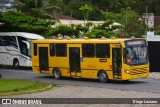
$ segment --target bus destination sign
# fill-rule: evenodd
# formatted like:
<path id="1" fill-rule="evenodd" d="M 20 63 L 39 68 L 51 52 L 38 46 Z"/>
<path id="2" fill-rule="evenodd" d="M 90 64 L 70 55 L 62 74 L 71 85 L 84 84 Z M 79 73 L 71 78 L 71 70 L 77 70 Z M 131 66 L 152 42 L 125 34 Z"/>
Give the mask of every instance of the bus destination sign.
<path id="1" fill-rule="evenodd" d="M 125 42 L 127 46 L 136 45 L 140 45 L 145 44 L 145 41 L 143 40 L 139 41 L 127 41 Z"/>

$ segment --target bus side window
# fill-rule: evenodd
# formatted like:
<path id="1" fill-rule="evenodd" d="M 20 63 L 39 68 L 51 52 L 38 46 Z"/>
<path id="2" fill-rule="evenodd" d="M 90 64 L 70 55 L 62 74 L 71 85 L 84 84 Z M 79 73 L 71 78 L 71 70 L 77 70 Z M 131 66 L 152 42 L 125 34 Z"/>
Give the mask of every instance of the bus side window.
<path id="1" fill-rule="evenodd" d="M 56 56 L 62 57 L 66 57 L 67 55 L 67 48 L 66 44 L 56 44 Z"/>
<path id="2" fill-rule="evenodd" d="M 109 58 L 110 56 L 110 45 L 108 44 L 96 44 L 96 57 L 99 58 Z"/>
<path id="3" fill-rule="evenodd" d="M 95 55 L 95 51 L 94 44 L 82 44 L 82 56 L 85 57 L 94 57 Z"/>
<path id="4" fill-rule="evenodd" d="M 34 43 L 34 56 L 37 56 L 37 44 Z"/>
<path id="5" fill-rule="evenodd" d="M 6 45 L 8 46 L 12 46 L 13 47 L 18 48 L 17 45 L 15 36 L 5 36 Z"/>
<path id="6" fill-rule="evenodd" d="M 3 36 L 0 36 L 0 46 L 4 46 L 4 43 Z"/>
<path id="7" fill-rule="evenodd" d="M 50 56 L 55 56 L 55 48 L 54 44 L 50 44 Z"/>

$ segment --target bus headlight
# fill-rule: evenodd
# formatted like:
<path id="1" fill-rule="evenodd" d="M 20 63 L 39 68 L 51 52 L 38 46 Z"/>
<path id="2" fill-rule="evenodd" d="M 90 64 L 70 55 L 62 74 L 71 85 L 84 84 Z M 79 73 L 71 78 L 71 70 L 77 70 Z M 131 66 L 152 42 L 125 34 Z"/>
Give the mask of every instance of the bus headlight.
<path id="1" fill-rule="evenodd" d="M 125 73 L 130 74 L 130 71 L 125 69 L 125 71 L 124 69 Z"/>

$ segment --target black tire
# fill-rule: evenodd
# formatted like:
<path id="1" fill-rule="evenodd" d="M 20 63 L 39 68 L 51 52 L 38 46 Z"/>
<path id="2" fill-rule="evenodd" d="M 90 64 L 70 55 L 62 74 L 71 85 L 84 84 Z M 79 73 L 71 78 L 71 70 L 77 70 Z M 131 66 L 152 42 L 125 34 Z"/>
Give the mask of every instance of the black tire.
<path id="1" fill-rule="evenodd" d="M 19 69 L 19 63 L 18 59 L 14 59 L 13 63 L 13 67 L 17 69 L 18 67 Z"/>
<path id="2" fill-rule="evenodd" d="M 105 71 L 100 71 L 98 77 L 99 77 L 99 81 L 103 83 L 109 82 L 108 81 L 108 76 Z"/>
<path id="3" fill-rule="evenodd" d="M 61 77 L 61 72 L 59 68 L 54 68 L 53 73 L 54 78 L 56 79 L 60 79 L 62 76 Z"/>

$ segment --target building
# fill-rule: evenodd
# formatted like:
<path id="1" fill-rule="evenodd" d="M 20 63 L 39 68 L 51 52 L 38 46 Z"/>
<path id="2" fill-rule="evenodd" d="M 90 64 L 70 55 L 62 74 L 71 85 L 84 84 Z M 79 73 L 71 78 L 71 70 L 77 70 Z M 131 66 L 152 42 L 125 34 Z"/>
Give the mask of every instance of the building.
<path id="1" fill-rule="evenodd" d="M 149 63 L 150 67 L 148 68 L 150 68 L 150 72 L 160 72 L 160 35 L 154 35 L 154 32 L 147 32 L 146 40 L 148 41 L 148 47 L 149 57 L 149 61 L 150 65 Z"/>
<path id="2" fill-rule="evenodd" d="M 154 19 L 154 23 L 155 27 L 160 26 L 160 16 L 155 16 Z"/>
<path id="3" fill-rule="evenodd" d="M 145 21 L 145 25 L 146 24 L 148 28 L 153 28 L 154 26 L 154 13 L 144 13 L 143 16 L 142 16 Z"/>
<path id="4" fill-rule="evenodd" d="M 14 0 L 0 0 L 0 12 L 6 12 L 10 10 L 17 10 L 14 8 L 15 2 L 14 4 Z"/>

